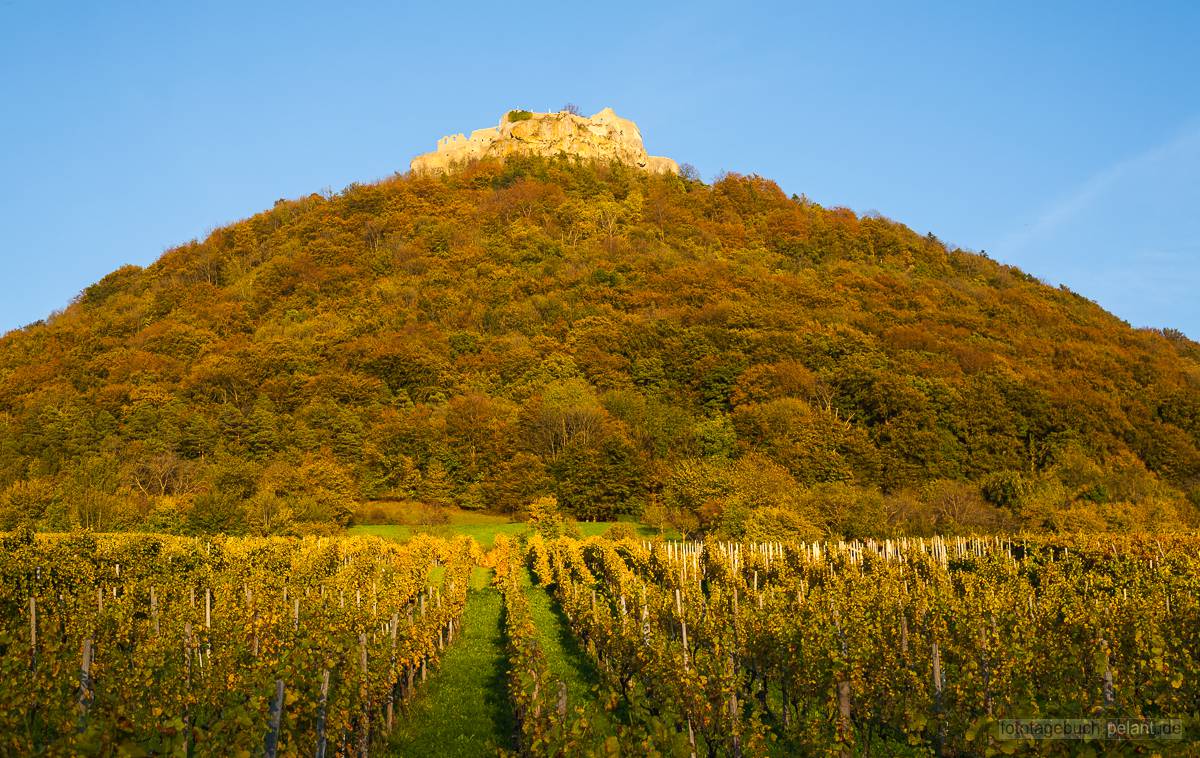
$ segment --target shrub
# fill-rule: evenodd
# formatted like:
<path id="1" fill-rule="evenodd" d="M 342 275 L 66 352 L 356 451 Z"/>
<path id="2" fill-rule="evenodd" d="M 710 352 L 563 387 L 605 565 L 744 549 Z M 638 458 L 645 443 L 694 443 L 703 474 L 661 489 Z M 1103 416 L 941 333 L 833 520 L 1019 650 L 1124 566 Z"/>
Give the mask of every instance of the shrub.
<path id="1" fill-rule="evenodd" d="M 225 494 L 208 492 L 197 496 L 192 507 L 186 515 L 186 531 L 191 534 L 214 534 L 218 533 L 235 534 L 243 532 L 246 521 L 246 513 L 240 500 Z"/>
<path id="2" fill-rule="evenodd" d="M 393 523 L 386 508 L 378 503 L 369 503 L 361 506 L 355 514 L 352 521 L 353 524 L 360 525 L 364 524 L 377 525 Z"/>
<path id="3" fill-rule="evenodd" d="M 604 533 L 603 537 L 610 540 L 636 540 L 638 537 L 637 530 L 628 523 L 621 522 L 611 525 Z"/>
<path id="4" fill-rule="evenodd" d="M 766 507 L 756 509 L 750 512 L 745 522 L 743 539 L 754 542 L 795 541 L 816 541 L 822 537 L 822 532 L 802 515 L 792 510 L 776 507 Z"/>
<path id="5" fill-rule="evenodd" d="M 450 520 L 450 514 L 448 508 L 433 504 L 422 504 L 417 513 L 417 523 L 424 526 L 439 526 L 448 524 Z"/>
<path id="6" fill-rule="evenodd" d="M 553 496 L 544 496 L 536 499 L 525 508 L 526 521 L 536 533 L 547 539 L 551 539 L 562 536 L 571 536 L 579 534 L 577 527 L 564 516 L 559 506 L 558 500 Z"/>
<path id="7" fill-rule="evenodd" d="M 531 118 L 533 114 L 529 111 L 525 110 L 511 110 L 506 115 L 506 121 L 511 122 L 517 122 L 527 120 Z"/>

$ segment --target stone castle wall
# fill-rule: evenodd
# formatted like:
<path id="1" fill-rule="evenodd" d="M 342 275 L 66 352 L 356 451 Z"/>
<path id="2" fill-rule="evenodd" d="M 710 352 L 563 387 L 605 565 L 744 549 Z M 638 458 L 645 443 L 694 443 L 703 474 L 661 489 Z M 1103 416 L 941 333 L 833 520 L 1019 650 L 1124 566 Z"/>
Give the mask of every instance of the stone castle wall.
<path id="1" fill-rule="evenodd" d="M 609 107 L 590 117 L 584 117 L 567 112 L 547 113 L 531 113 L 527 119 L 509 121 L 511 112 L 502 117 L 499 126 L 475 130 L 469 138 L 460 133 L 439 138 L 436 151 L 418 156 L 412 160 L 410 167 L 413 172 L 446 173 L 456 165 L 483 158 L 503 158 L 512 154 L 553 156 L 563 154 L 593 159 L 626 163 L 656 173 L 679 173 L 678 165 L 669 158 L 647 155 L 640 132 L 634 122 L 620 117 Z"/>

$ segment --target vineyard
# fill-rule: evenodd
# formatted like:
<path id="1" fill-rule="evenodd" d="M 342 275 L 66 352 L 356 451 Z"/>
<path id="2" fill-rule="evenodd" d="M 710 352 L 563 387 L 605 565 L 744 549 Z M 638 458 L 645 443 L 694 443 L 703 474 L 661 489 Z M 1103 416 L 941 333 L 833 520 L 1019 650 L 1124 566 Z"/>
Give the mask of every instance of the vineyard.
<path id="1" fill-rule="evenodd" d="M 391 726 L 400 705 L 452 641 L 466 595 L 466 576 L 478 557 L 474 542 L 419 539 L 400 546 L 373 539 L 194 539 L 157 536 L 96 536 L 86 535 L 30 539 L 6 538 L 0 558 L 0 607 L 5 615 L 0 647 L 0 755 L 218 754 L 345 755 L 367 752 Z"/>
<path id="2" fill-rule="evenodd" d="M 392 736 L 461 642 L 463 609 L 489 591 L 498 597 L 504 701 L 513 718 L 497 734 L 498 751 L 527 756 L 612 755 L 736 756 L 803 755 L 1197 754 L 1194 738 L 1200 730 L 1200 539 L 1193 537 L 1004 538 L 795 544 L 749 544 L 528 537 L 521 541 L 500 537 L 486 554 L 471 540 L 415 539 L 400 545 L 373 538 L 202 539 L 145 535 L 4 536 L 0 561 L 0 755 L 410 755 Z M 1007 719 L 1179 719 L 1183 735 L 1135 742 L 1001 739 L 997 726 Z M 564 654 L 596 680 L 585 687 L 551 659 Z M 492 588 L 468 592 L 469 574 L 481 564 L 491 571 Z M 557 615 L 535 617 L 529 598 L 545 599 Z"/>
<path id="3" fill-rule="evenodd" d="M 623 742 L 666 754 L 729 755 L 969 755 L 1017 752 L 1025 743 L 995 739 L 1000 718 L 1179 718 L 1194 736 L 1200 707 L 1200 542 L 1184 539 L 1011 542 L 1002 540 L 914 541 L 821 545 L 641 544 L 562 540 L 531 543 L 528 556 L 540 580 L 553 588 L 576 633 L 598 664 L 624 718 Z M 1036 744 L 1036 753 L 1078 754 L 1084 745 L 1069 742 Z"/>

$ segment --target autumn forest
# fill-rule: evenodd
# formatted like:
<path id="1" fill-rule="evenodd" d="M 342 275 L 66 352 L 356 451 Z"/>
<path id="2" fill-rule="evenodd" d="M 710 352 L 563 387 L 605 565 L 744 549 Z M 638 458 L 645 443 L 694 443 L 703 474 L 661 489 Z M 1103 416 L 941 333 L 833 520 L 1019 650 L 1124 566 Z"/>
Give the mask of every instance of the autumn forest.
<path id="1" fill-rule="evenodd" d="M 0 339 L 0 530 L 19 528 L 270 534 L 336 533 L 381 501 L 407 501 L 515 515 L 546 494 L 577 520 L 632 518 L 680 532 L 745 540 L 1098 529 L 1124 531 L 1196 525 L 1200 519 L 1200 346 L 1172 330 L 1134 329 L 1091 302 L 977 253 L 954 248 L 886 218 L 819 206 L 756 176 L 727 175 L 708 184 L 686 176 L 653 175 L 620 165 L 532 157 L 477 164 L 445 177 L 405 175 L 291 201 L 169 251 L 149 267 L 123 267 L 82 292 L 68 308 Z"/>

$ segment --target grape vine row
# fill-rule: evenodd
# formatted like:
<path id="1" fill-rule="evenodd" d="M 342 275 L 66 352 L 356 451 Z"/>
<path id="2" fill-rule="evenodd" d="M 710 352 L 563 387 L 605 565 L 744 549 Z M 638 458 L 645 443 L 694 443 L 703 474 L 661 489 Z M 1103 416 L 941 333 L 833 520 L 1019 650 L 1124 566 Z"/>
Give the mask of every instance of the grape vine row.
<path id="1" fill-rule="evenodd" d="M 605 540 L 530 540 L 527 559 L 536 577 L 553 589 L 576 634 L 597 662 L 626 717 L 623 744 L 635 739 L 664 754 L 750 755 L 984 754 L 1014 751 L 1028 745 L 996 739 L 1000 718 L 1180 718 L 1195 735 L 1200 707 L 1200 541 L 1195 538 L 1105 538 L 1024 540 L 912 540 L 814 545 L 616 542 Z M 1080 743 L 1039 744 L 1040 753 L 1076 754 Z"/>
<path id="2" fill-rule="evenodd" d="M 79 534 L 0 537 L 0 707 L 0 754 L 90 755 L 95 754 L 360 754 L 383 739 L 397 715 L 396 710 L 454 634 L 479 549 L 471 539 L 451 542 L 422 538 L 400 546 L 372 538 L 194 539 L 168 536 Z"/>

